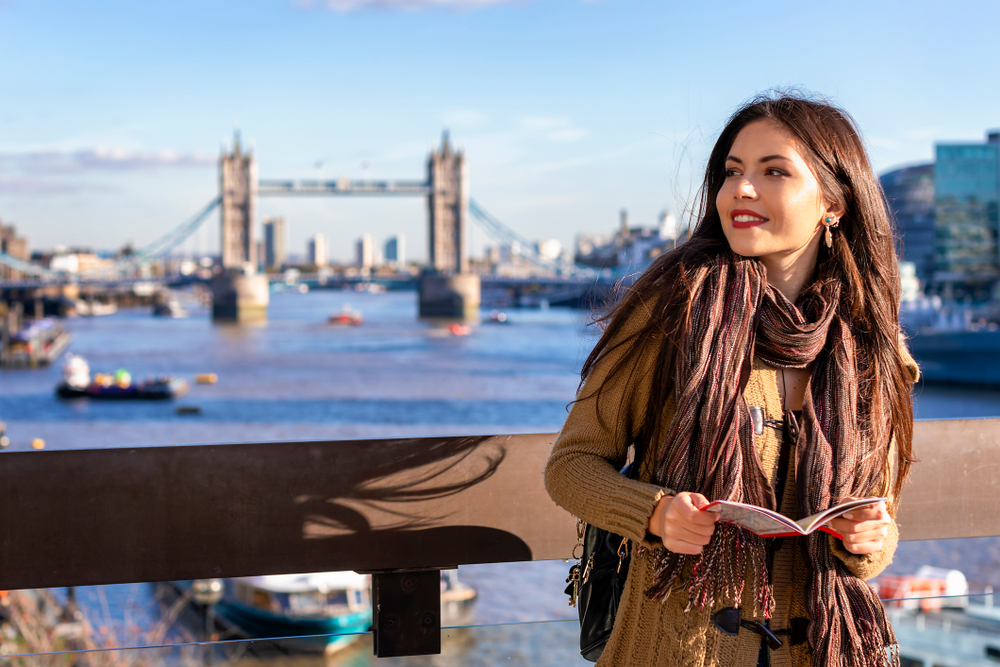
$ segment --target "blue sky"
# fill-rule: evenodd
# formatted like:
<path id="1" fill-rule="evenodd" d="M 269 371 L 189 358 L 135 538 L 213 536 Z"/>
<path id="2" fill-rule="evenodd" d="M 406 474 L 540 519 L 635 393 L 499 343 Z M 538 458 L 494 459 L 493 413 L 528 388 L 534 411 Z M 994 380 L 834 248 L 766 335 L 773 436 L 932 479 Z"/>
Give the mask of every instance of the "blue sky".
<path id="1" fill-rule="evenodd" d="M 832 97 L 859 121 L 878 170 L 932 158 L 934 140 L 981 140 L 987 128 L 1000 126 L 1000 56 L 995 46 L 1000 7 L 994 2 L 729 2 L 701 3 L 558 0 L 276 0 L 140 2 L 123 1 L 0 0 L 0 220 L 15 223 L 37 249 L 62 244 L 109 248 L 148 243 L 191 216 L 217 193 L 217 154 L 237 126 L 256 149 L 261 178 L 421 178 L 427 152 L 446 126 L 467 155 L 473 199 L 528 238 L 557 238 L 569 245 L 577 232 L 610 232 L 624 206 L 635 224 L 652 224 L 662 208 L 681 211 L 692 196 L 711 142 L 733 108 L 760 89 L 794 84 Z M 394 232 L 406 234 L 409 255 L 426 255 L 426 212 L 423 200 L 261 199 L 260 216 L 283 214 L 289 219 L 291 250 L 301 252 L 308 235 L 324 232 L 335 257 L 349 258 L 353 239 L 367 231 L 380 241 Z M 214 221 L 188 248 L 217 248 L 218 223 Z M 476 248 L 488 239 L 476 231 Z"/>

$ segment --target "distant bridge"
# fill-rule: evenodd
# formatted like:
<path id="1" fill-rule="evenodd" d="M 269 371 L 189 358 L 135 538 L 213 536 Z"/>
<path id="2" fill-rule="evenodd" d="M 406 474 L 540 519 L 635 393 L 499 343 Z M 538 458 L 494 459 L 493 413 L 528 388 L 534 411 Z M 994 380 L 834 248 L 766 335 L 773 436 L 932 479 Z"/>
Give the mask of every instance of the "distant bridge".
<path id="1" fill-rule="evenodd" d="M 564 278 L 574 278 L 581 281 L 594 280 L 598 274 L 593 270 L 542 257 L 532 242 L 491 215 L 468 195 L 464 154 L 452 150 L 446 133 L 441 148 L 428 157 L 428 177 L 424 180 L 314 180 L 258 179 L 256 161 L 252 153 L 243 153 L 237 135 L 232 152 L 220 158 L 220 193 L 191 218 L 133 254 L 121 257 L 109 266 L 79 274 L 61 272 L 0 253 L 0 263 L 20 272 L 27 279 L 0 283 L 13 286 L 60 283 L 101 284 L 124 284 L 137 281 L 136 275 L 144 265 L 164 259 L 202 227 L 216 208 L 220 208 L 222 266 L 239 269 L 246 263 L 257 265 L 255 237 L 257 198 L 261 196 L 376 196 L 380 197 L 419 196 L 427 198 L 429 215 L 429 265 L 440 272 L 462 272 L 467 270 L 467 219 L 469 213 L 480 228 L 503 248 L 533 265 Z"/>

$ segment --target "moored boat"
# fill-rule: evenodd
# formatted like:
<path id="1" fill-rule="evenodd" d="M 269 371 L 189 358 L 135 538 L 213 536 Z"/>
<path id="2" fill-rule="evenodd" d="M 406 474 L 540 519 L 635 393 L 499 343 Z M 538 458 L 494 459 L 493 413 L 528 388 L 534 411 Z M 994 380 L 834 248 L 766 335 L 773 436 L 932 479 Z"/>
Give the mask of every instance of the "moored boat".
<path id="1" fill-rule="evenodd" d="M 959 571 L 924 566 L 913 575 L 882 575 L 873 582 L 885 604 L 887 614 L 898 640 L 901 667 L 983 667 L 1000 663 L 1000 609 L 992 606 L 992 593 L 982 596 L 971 596 L 964 574 Z"/>
<path id="2" fill-rule="evenodd" d="M 63 328 L 61 322 L 54 318 L 45 318 L 28 322 L 16 333 L 10 336 L 4 336 L 3 348 L 0 352 L 0 365 L 9 368 L 32 368 L 46 366 L 56 360 L 63 352 L 72 340 L 72 334 Z"/>
<path id="3" fill-rule="evenodd" d="M 224 580 L 224 594 L 216 609 L 217 617 L 242 636 L 256 638 L 281 637 L 283 645 L 292 650 L 332 653 L 348 645 L 371 627 L 370 577 L 352 572 L 327 572 L 321 573 L 243 577 Z"/>

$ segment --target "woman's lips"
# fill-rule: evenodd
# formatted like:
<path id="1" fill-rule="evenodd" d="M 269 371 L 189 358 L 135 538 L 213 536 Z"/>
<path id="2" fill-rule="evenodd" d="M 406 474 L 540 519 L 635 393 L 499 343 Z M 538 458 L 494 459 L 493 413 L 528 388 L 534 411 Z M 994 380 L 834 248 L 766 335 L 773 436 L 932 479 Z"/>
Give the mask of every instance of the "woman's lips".
<path id="1" fill-rule="evenodd" d="M 733 228 L 738 229 L 745 229 L 761 225 L 769 220 L 752 211 L 740 209 L 738 209 L 731 212 L 731 216 Z"/>

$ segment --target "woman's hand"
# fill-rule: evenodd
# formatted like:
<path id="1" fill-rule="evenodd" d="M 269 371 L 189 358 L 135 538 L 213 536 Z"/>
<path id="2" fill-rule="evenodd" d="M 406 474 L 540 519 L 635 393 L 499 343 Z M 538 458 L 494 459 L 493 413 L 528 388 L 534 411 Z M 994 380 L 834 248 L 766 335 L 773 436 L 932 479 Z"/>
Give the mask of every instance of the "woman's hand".
<path id="1" fill-rule="evenodd" d="M 831 528 L 841 534 L 843 543 L 846 550 L 854 554 L 861 555 L 875 553 L 882 548 L 883 541 L 887 535 L 891 519 L 884 501 L 876 504 L 853 510 L 839 518 L 831 520 L 829 524 Z"/>
<path id="2" fill-rule="evenodd" d="M 710 503 L 703 495 L 696 493 L 682 492 L 674 496 L 664 496 L 659 500 L 649 521 L 648 528 L 649 533 L 661 538 L 666 549 L 676 553 L 692 555 L 700 554 L 704 546 L 708 544 L 715 530 L 716 513 L 698 509 Z"/>

